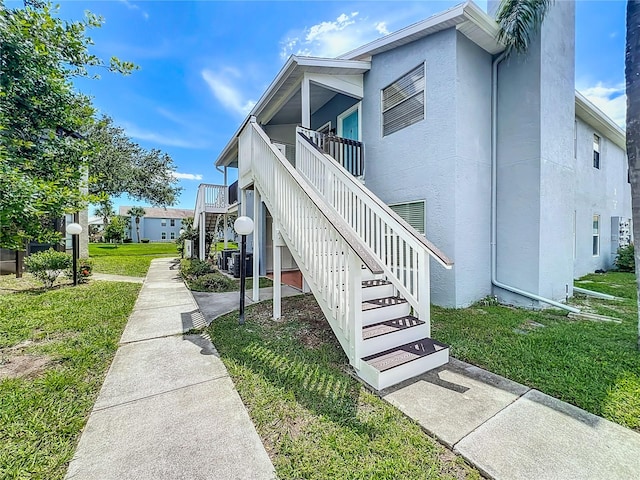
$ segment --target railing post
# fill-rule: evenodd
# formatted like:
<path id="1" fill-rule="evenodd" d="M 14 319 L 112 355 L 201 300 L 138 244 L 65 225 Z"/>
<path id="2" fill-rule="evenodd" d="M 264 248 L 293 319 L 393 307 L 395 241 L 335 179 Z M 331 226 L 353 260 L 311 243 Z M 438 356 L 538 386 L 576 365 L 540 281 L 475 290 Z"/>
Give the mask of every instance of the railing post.
<path id="1" fill-rule="evenodd" d="M 274 219 L 272 227 L 273 259 L 273 319 L 276 320 L 281 318 L 281 246 L 283 242 L 278 226 Z"/>
<path id="2" fill-rule="evenodd" d="M 262 234 L 262 219 L 261 196 L 258 189 L 254 187 L 254 214 L 253 212 L 254 220 L 253 245 L 253 299 L 255 302 L 259 301 L 259 271 L 260 273 L 259 265 L 261 253 L 260 249 Z"/>
<path id="3" fill-rule="evenodd" d="M 360 367 L 360 355 L 362 344 L 362 264 L 359 258 L 352 250 L 347 253 L 348 259 L 348 287 L 347 291 L 349 296 L 348 300 L 349 342 L 350 348 L 349 357 L 351 365 L 358 371 Z"/>
<path id="4" fill-rule="evenodd" d="M 427 331 L 427 336 L 431 337 L 430 312 L 430 261 L 429 256 L 424 249 L 420 249 L 418 256 L 418 265 L 413 267 L 418 269 L 418 307 L 417 317 L 426 323 Z"/>

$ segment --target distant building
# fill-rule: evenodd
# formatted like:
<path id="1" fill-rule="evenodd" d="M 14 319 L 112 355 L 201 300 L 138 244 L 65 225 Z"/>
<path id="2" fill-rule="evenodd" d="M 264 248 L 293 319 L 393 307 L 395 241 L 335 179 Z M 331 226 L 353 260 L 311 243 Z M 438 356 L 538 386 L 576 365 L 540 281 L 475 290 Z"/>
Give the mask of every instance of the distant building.
<path id="1" fill-rule="evenodd" d="M 140 239 L 148 239 L 152 242 L 170 242 L 175 240 L 179 236 L 179 232 L 182 227 L 182 220 L 194 216 L 193 210 L 187 209 L 162 208 L 152 207 L 143 207 L 145 211 L 145 216 L 140 218 L 139 229 Z M 129 230 L 126 233 L 128 238 L 138 241 L 136 230 L 136 226 L 135 217 L 131 217 Z M 133 207 L 131 206 L 121 206 L 119 209 L 119 215 L 124 216 L 129 216 L 127 212 Z"/>

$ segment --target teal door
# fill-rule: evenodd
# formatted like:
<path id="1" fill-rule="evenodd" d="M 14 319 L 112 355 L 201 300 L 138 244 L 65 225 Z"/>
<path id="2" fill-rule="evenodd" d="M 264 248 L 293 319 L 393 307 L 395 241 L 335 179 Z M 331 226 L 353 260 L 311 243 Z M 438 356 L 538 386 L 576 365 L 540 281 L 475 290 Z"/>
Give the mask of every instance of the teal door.
<path id="1" fill-rule="evenodd" d="M 341 119 L 341 137 L 354 140 L 359 140 L 359 122 L 358 109 L 355 109 L 352 113 L 342 118 Z"/>

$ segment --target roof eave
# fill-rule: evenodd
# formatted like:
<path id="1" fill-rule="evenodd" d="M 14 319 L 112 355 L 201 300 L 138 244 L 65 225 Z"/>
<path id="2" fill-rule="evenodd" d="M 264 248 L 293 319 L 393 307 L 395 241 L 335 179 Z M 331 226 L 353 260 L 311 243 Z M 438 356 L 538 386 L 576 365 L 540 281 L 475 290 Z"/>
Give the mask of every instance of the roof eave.
<path id="1" fill-rule="evenodd" d="M 575 115 L 580 118 L 610 140 L 617 146 L 626 151 L 626 132 L 601 110 L 578 91 L 576 90 L 575 95 L 576 99 L 575 106 Z"/>

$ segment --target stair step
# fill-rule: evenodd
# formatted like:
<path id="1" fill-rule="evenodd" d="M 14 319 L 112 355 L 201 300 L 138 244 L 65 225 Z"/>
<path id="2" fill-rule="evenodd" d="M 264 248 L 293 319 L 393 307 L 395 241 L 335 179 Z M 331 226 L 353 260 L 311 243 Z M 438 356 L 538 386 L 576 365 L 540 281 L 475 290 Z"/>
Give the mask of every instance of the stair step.
<path id="1" fill-rule="evenodd" d="M 384 297 L 386 298 L 381 298 L 369 300 L 362 302 L 362 310 L 364 311 L 398 305 L 405 303 L 407 303 L 407 300 L 400 297 Z"/>
<path id="2" fill-rule="evenodd" d="M 445 350 L 448 350 L 448 346 L 430 338 L 423 338 L 423 339 L 403 345 L 372 355 L 363 358 L 362 360 L 366 362 L 380 372 L 384 372 Z"/>
<path id="3" fill-rule="evenodd" d="M 364 288 L 368 288 L 378 286 L 392 285 L 393 284 L 389 281 L 384 279 L 375 279 L 371 280 L 366 280 L 362 281 L 362 287 Z"/>
<path id="4" fill-rule="evenodd" d="M 425 324 L 425 322 L 420 320 L 413 316 L 408 315 L 406 316 L 381 322 L 367 326 L 363 328 L 363 339 L 366 340 L 385 335 L 399 331 L 416 326 Z"/>
<path id="5" fill-rule="evenodd" d="M 411 308 L 408 302 L 404 299 L 400 297 L 390 296 L 391 297 L 376 298 L 362 301 L 362 322 L 363 326 L 367 326 L 393 319 L 402 317 L 410 314 Z"/>

